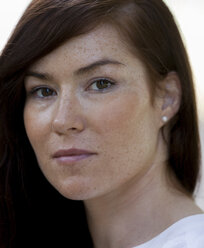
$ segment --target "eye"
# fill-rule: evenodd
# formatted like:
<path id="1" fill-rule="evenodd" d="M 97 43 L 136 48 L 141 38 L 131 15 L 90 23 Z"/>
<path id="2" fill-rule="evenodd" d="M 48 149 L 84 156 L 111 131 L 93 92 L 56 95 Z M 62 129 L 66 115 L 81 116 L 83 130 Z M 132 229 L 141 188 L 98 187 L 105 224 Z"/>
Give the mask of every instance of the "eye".
<path id="1" fill-rule="evenodd" d="M 45 98 L 53 96 L 57 95 L 55 94 L 57 93 L 53 90 L 47 87 L 36 87 L 38 88 L 34 88 L 31 92 L 31 95 L 33 95 L 37 97 L 38 98 Z"/>
<path id="2" fill-rule="evenodd" d="M 90 90 L 97 91 L 102 91 L 108 89 L 114 85 L 115 85 L 115 83 L 110 81 L 111 80 L 105 79 L 99 79 L 95 81 L 88 87 Z"/>

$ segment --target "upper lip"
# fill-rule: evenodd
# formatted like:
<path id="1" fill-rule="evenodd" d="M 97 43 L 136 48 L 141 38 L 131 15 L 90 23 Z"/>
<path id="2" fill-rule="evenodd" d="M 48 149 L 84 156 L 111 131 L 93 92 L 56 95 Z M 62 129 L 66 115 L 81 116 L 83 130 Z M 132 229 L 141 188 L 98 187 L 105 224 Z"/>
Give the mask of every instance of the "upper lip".
<path id="1" fill-rule="evenodd" d="M 56 158 L 70 156 L 74 156 L 88 154 L 86 155 L 91 154 L 89 155 L 93 154 L 97 154 L 96 153 L 91 151 L 80 149 L 73 148 L 71 149 L 63 149 L 59 150 L 55 153 L 53 155 L 54 158 Z"/>

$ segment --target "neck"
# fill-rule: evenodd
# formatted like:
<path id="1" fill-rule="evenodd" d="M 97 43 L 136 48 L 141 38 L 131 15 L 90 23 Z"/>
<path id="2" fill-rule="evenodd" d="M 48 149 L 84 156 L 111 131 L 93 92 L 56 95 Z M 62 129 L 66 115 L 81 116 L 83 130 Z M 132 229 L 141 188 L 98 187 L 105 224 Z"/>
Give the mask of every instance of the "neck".
<path id="1" fill-rule="evenodd" d="M 128 248 L 141 244 L 151 239 L 155 236 L 180 219 L 201 212 L 199 208 L 194 204 L 193 200 L 181 192 L 171 187 L 167 182 L 165 172 L 163 168 L 166 168 L 166 164 L 154 164 L 139 180 L 134 179 L 123 187 L 103 196 L 85 201 L 85 205 L 87 213 L 88 223 L 95 247 L 96 248 L 111 248 L 115 247 Z"/>

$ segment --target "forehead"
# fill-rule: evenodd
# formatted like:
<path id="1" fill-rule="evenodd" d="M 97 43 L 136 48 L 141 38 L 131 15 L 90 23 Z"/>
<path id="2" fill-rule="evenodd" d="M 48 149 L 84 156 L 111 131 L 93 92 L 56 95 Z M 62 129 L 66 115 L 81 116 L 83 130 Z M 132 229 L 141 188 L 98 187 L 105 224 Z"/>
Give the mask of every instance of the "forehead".
<path id="1" fill-rule="evenodd" d="M 56 64 L 69 63 L 69 68 L 71 68 L 72 64 L 74 65 L 78 64 L 79 67 L 82 67 L 92 63 L 97 60 L 102 59 L 109 59 L 118 60 L 122 63 L 128 63 L 131 59 L 136 61 L 136 57 L 132 55 L 127 46 L 122 42 L 122 38 L 114 27 L 110 25 L 102 25 L 88 33 L 71 39 L 67 41 L 62 45 L 53 51 L 49 54 L 39 60 L 33 65 L 30 67 L 35 69 L 46 68 L 54 66 L 55 69 Z"/>

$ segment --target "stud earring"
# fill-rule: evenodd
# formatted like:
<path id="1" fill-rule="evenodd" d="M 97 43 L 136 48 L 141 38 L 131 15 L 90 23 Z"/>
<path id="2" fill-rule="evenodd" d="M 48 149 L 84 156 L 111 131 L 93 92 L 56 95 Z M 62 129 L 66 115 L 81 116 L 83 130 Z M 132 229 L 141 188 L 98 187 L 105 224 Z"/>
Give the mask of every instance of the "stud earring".
<path id="1" fill-rule="evenodd" d="M 166 122 L 168 121 L 168 117 L 167 116 L 163 116 L 162 118 L 163 122 L 167 123 Z"/>

